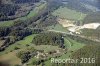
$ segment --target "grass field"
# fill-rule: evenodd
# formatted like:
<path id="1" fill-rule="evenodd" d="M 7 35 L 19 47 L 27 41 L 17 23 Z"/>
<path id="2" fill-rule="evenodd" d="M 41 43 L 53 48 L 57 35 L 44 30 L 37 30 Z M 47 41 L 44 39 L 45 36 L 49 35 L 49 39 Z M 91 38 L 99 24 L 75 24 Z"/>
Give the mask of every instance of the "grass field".
<path id="1" fill-rule="evenodd" d="M 21 20 L 26 20 L 35 16 L 42 10 L 45 8 L 46 4 L 47 3 L 42 3 L 41 5 L 39 4 L 40 5 L 36 7 L 32 10 L 30 12 L 27 16 L 21 17 L 14 20 L 4 21 L 0 22 L 0 27 L 6 26 L 10 26 L 13 25 L 14 21 Z"/>
<path id="2" fill-rule="evenodd" d="M 1 56 L 0 57 L 0 61 L 4 61 L 6 64 L 6 62 L 11 64 L 13 66 L 17 64 L 21 64 L 21 60 L 20 59 L 16 57 L 16 51 L 12 52 L 11 52 L 7 54 L 5 54 Z"/>
<path id="3" fill-rule="evenodd" d="M 12 20 L 8 21 L 0 22 L 0 27 L 6 26 L 10 26 L 13 25 L 14 21 L 10 21 Z"/>
<path id="4" fill-rule="evenodd" d="M 58 17 L 67 19 L 76 20 L 83 20 L 85 17 L 87 15 L 80 12 L 78 12 L 74 10 L 69 9 L 66 7 L 61 7 L 59 8 L 52 13 L 54 16 L 58 16 Z"/>
<path id="5" fill-rule="evenodd" d="M 40 46 L 33 45 L 34 48 L 38 50 L 44 50 L 44 52 L 47 52 L 55 50 L 60 49 L 58 46 L 46 45 L 38 45 Z"/>
<path id="6" fill-rule="evenodd" d="M 69 43 L 70 44 L 70 46 L 67 52 L 67 54 L 64 54 L 60 57 L 59 57 L 64 59 L 64 58 L 70 58 L 71 54 L 72 54 L 72 52 L 76 52 L 79 49 L 85 46 L 85 44 L 82 43 L 79 43 L 69 38 L 67 38 L 67 39 L 65 38 L 66 39 L 65 42 L 68 42 L 68 41 L 71 42 Z M 68 43 L 64 43 L 67 44 L 68 47 Z M 66 40 L 68 40 L 66 41 Z"/>
<path id="7" fill-rule="evenodd" d="M 67 32 L 67 29 L 65 28 L 61 25 L 60 24 L 56 24 L 55 26 L 53 25 L 48 27 L 47 26 L 48 30 L 54 30 L 58 31 Z"/>

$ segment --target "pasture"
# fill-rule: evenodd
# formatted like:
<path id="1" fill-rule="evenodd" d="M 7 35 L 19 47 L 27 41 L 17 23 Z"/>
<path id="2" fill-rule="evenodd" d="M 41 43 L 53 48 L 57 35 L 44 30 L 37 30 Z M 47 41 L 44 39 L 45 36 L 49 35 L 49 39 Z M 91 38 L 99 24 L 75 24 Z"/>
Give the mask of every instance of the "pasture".
<path id="1" fill-rule="evenodd" d="M 83 20 L 85 17 L 87 15 L 80 12 L 78 12 L 74 10 L 69 9 L 66 7 L 62 7 L 62 6 L 56 10 L 52 13 L 52 15 L 57 16 L 57 17 L 66 19 L 71 20 L 77 20 L 75 21 L 80 20 L 80 21 Z"/>

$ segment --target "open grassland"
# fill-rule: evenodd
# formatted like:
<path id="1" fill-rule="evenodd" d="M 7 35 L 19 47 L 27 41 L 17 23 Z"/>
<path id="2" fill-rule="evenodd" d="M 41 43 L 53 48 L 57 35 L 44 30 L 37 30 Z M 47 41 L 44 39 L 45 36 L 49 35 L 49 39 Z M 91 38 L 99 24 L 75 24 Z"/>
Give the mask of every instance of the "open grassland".
<path id="1" fill-rule="evenodd" d="M 69 9 L 66 7 L 61 7 L 59 8 L 52 13 L 54 16 L 58 16 L 58 17 L 67 19 L 72 20 L 83 20 L 85 17 L 87 15 L 80 12 L 78 12 L 74 10 Z"/>
<path id="2" fill-rule="evenodd" d="M 44 52 L 55 51 L 53 50 L 61 49 L 57 46 L 47 45 L 41 45 L 37 46 L 33 44 L 33 47 L 38 50 L 44 50 Z"/>
<path id="3" fill-rule="evenodd" d="M 53 25 L 46 28 L 49 30 L 52 30 L 64 32 L 67 32 L 67 28 L 65 28 L 61 25 L 59 24 L 55 24 L 57 25 Z"/>
<path id="4" fill-rule="evenodd" d="M 29 14 L 23 17 L 18 18 L 14 20 L 4 21 L 0 22 L 0 27 L 6 26 L 10 26 L 13 25 L 14 22 L 18 20 L 26 20 L 30 18 L 34 18 L 34 16 L 35 16 L 42 10 L 46 7 L 46 3 L 37 4 L 40 5 L 36 7 L 32 10 L 31 10 Z"/>
<path id="5" fill-rule="evenodd" d="M 69 41 L 70 43 L 69 44 L 70 46 L 66 54 L 64 54 L 60 57 L 58 57 L 63 59 L 66 58 L 70 58 L 71 54 L 74 52 L 75 52 L 85 46 L 85 44 L 81 43 L 79 43 L 69 38 L 68 38 L 66 39 L 65 40 L 65 44 L 69 45 L 68 44 L 67 42 Z"/>
<path id="6" fill-rule="evenodd" d="M 70 46 L 68 51 L 76 51 L 86 45 L 85 44 L 77 42 L 75 40 L 72 40 L 73 39 L 67 38 L 67 40 L 69 40 L 70 43 L 71 43 L 71 47 Z M 67 44 L 67 43 L 64 43 Z M 66 42 L 66 41 L 65 41 Z"/>
<path id="7" fill-rule="evenodd" d="M 12 64 L 12 66 L 16 65 L 17 64 L 21 64 L 21 60 L 20 59 L 16 57 L 16 51 L 12 52 L 7 53 L 9 54 L 5 54 L 1 56 L 0 55 L 0 59 L 1 63 L 2 61 L 6 63 L 6 62 Z"/>
<path id="8" fill-rule="evenodd" d="M 13 25 L 14 21 L 10 21 L 12 20 L 8 21 L 0 22 L 0 27 L 6 26 L 10 26 Z"/>

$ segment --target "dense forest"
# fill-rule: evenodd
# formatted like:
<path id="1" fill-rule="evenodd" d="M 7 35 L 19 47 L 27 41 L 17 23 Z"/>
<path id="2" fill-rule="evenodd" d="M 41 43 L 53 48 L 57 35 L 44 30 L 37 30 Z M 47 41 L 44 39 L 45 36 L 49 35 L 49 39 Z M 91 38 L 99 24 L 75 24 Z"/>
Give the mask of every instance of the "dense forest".
<path id="1" fill-rule="evenodd" d="M 95 58 L 95 60 L 91 60 L 90 63 L 83 64 L 85 63 L 82 64 L 80 63 L 75 64 L 75 66 L 79 65 L 82 66 L 80 65 L 87 66 L 98 66 L 100 62 L 100 50 L 99 52 L 100 48 L 100 45 L 88 45 L 79 50 L 74 53 L 73 52 L 72 58 Z M 96 63 L 91 63 L 94 62 Z M 80 61 L 79 60 L 79 62 L 80 62 Z"/>
<path id="2" fill-rule="evenodd" d="M 96 23 L 100 22 L 100 17 L 99 19 L 100 15 L 100 12 L 93 12 L 95 13 L 91 13 L 86 16 L 83 21 L 84 24 L 91 23 Z"/>
<path id="3" fill-rule="evenodd" d="M 20 58 L 22 63 L 23 63 L 27 62 L 30 58 L 35 56 L 37 54 L 36 51 L 38 51 L 33 48 L 31 48 L 26 51 L 20 51 L 15 55 L 19 58 Z"/>
<path id="4" fill-rule="evenodd" d="M 34 6 L 29 4 L 29 3 L 35 4 L 34 3 L 40 2 L 40 0 L 8 0 L 8 3 L 3 3 L 6 2 L 6 0 L 4 2 L 2 1 L 1 0 L 0 9 L 0 21 L 3 21 L 12 20 L 18 17 L 20 17 L 18 16 L 19 12 L 21 14 L 20 12 L 23 12 L 27 10 L 24 10 L 28 8 L 26 7 L 29 6 L 30 5 L 32 7 Z M 29 8 L 29 10 L 25 13 L 23 14 L 25 15 L 22 14 L 21 16 L 24 16 L 27 15 L 27 12 L 30 11 L 31 8 Z M 26 5 L 25 5 L 27 2 L 27 6 Z M 23 6 L 24 8 L 22 8 Z M 17 14 L 16 15 L 16 13 L 17 13 Z"/>
<path id="5" fill-rule="evenodd" d="M 21 4 L 26 3 L 30 3 L 34 2 L 33 3 L 41 1 L 39 0 L 13 0 L 11 1 L 17 4 L 19 4 L 23 3 Z"/>
<path id="6" fill-rule="evenodd" d="M 2 21 L 11 19 L 13 18 L 8 18 L 8 16 L 16 15 L 15 14 L 16 11 L 19 7 L 17 5 L 7 4 L 0 4 L 0 21 Z"/>
<path id="7" fill-rule="evenodd" d="M 71 9 L 74 10 L 85 13 L 91 12 L 91 10 L 87 9 L 81 4 L 79 0 L 76 0 L 72 1 L 68 0 L 68 4 L 66 6 Z M 80 7 L 79 8 L 79 6 L 80 6 Z"/>
<path id="8" fill-rule="evenodd" d="M 82 30 L 82 35 L 83 35 L 88 38 L 90 38 L 94 40 L 96 39 L 100 40 L 100 29 L 99 28 L 97 29 L 82 29 L 81 32 Z"/>
<path id="9" fill-rule="evenodd" d="M 48 32 L 46 33 L 42 33 L 38 35 L 33 38 L 33 44 L 40 45 L 52 45 L 56 46 L 57 45 L 62 48 L 64 48 L 64 39 L 62 35 L 58 33 Z"/>

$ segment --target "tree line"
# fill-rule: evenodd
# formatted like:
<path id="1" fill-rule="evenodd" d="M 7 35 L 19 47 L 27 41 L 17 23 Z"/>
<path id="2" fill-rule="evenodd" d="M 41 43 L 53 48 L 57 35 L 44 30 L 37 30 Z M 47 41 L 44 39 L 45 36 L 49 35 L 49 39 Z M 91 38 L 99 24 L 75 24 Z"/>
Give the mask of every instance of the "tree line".
<path id="1" fill-rule="evenodd" d="M 29 3 L 35 3 L 41 1 L 39 0 L 10 0 L 13 2 L 17 4 Z"/>
<path id="2" fill-rule="evenodd" d="M 68 37 L 78 42 L 85 44 L 100 44 L 100 42 L 98 42 L 94 40 L 95 41 L 88 39 L 77 36 L 71 35 L 66 35 L 66 37 Z"/>
<path id="3" fill-rule="evenodd" d="M 37 50 L 32 47 L 32 48 L 27 49 L 26 51 L 24 50 L 25 51 L 20 51 L 16 53 L 16 56 L 21 59 L 22 64 L 23 63 L 26 63 L 29 59 L 34 57 L 37 53 Z"/>

